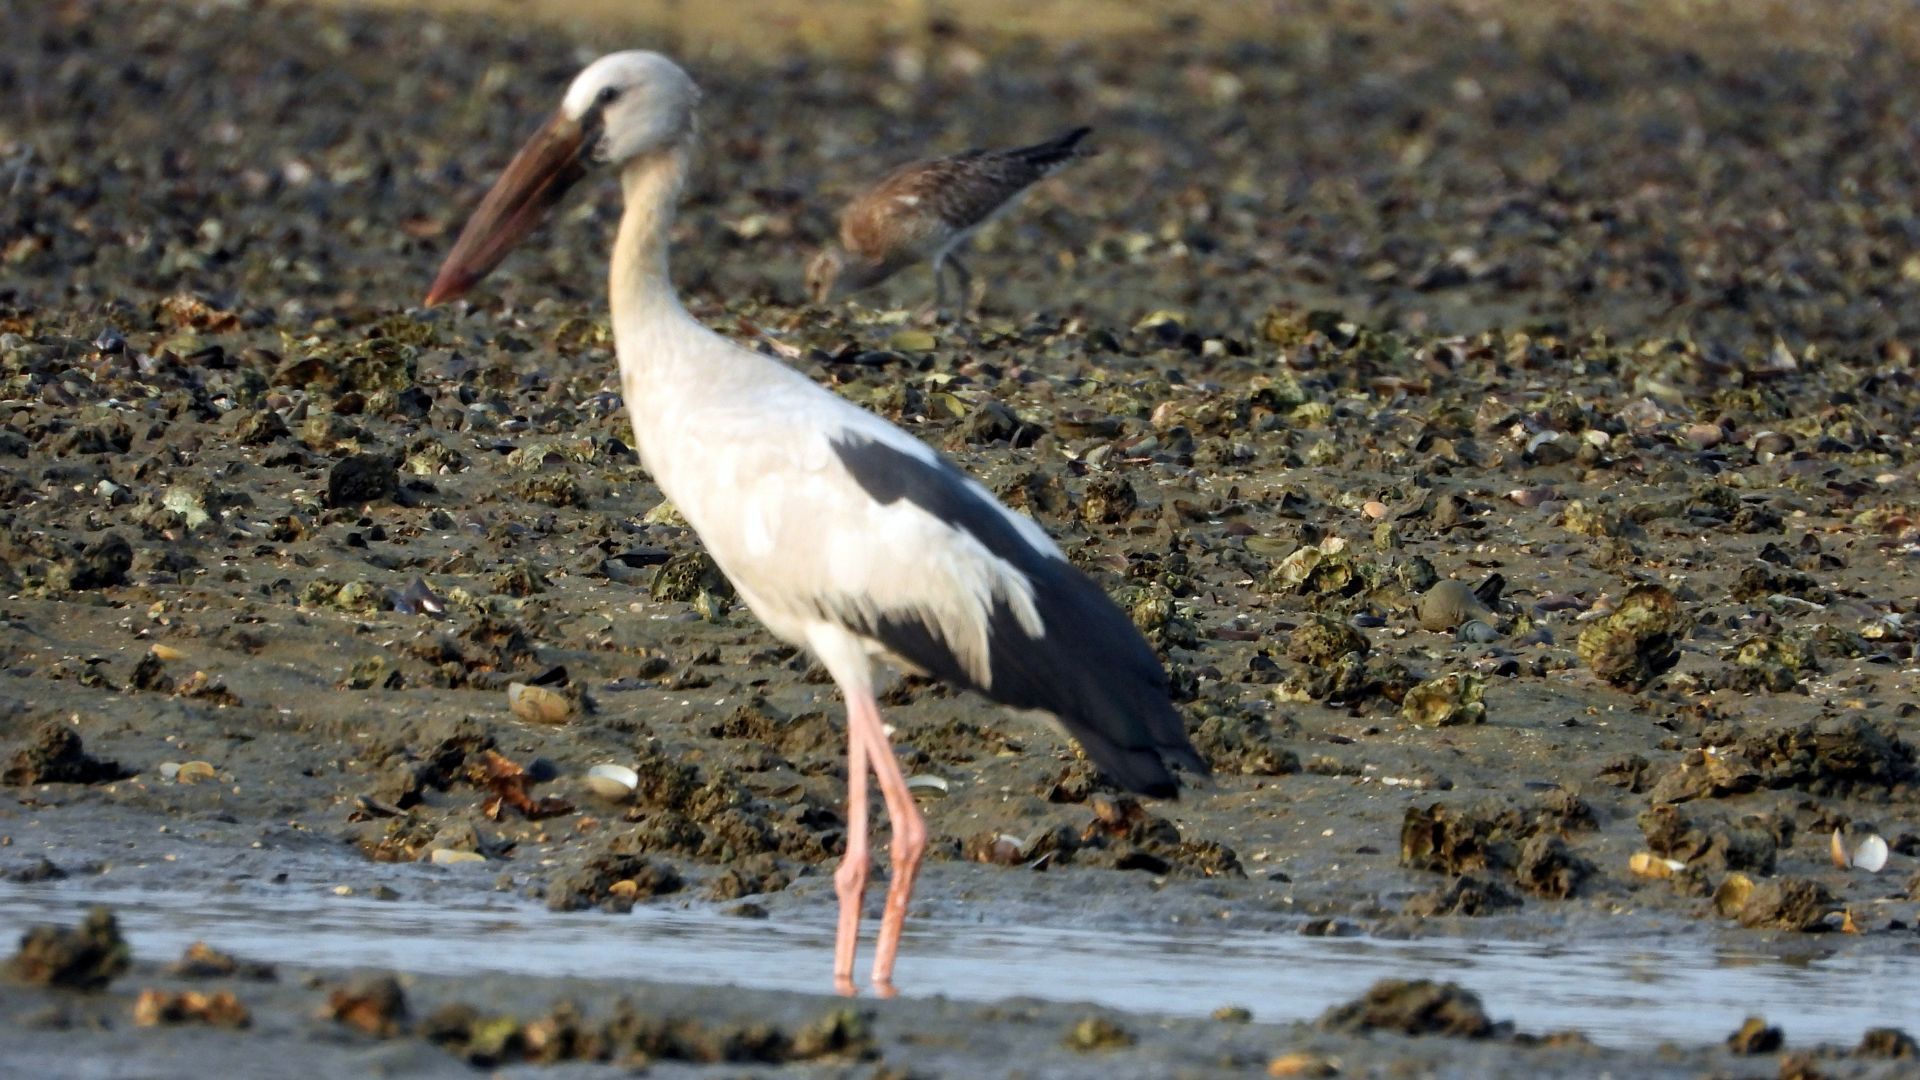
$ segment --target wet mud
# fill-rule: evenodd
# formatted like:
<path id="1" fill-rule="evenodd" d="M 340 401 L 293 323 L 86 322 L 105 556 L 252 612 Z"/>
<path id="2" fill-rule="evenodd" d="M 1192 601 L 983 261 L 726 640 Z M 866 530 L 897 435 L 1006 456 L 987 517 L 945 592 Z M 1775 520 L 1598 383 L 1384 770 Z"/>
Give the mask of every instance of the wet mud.
<path id="1" fill-rule="evenodd" d="M 1216 21 L 1069 44 L 947 23 L 852 54 L 756 56 L 687 41 L 682 56 L 706 91 L 702 157 L 677 231 L 676 275 L 695 314 L 932 442 L 1049 530 L 1129 613 L 1163 657 L 1214 782 L 1170 804 L 1124 799 L 1048 728 L 911 678 L 882 702 L 933 835 L 918 913 L 983 922 L 1553 939 L 1655 932 L 1920 957 L 1920 726 L 1915 688 L 1920 170 L 1910 151 L 1918 38 L 1878 4 L 1837 4 L 1816 25 L 1783 5 L 1545 16 L 1490 6 L 1330 4 L 1244 38 Z M 684 904 L 773 919 L 825 917 L 843 828 L 844 743 L 837 696 L 817 664 L 760 630 L 633 455 L 605 320 L 604 249 L 619 206 L 610 181 L 565 211 L 468 304 L 420 309 L 434 267 L 484 185 L 606 34 L 481 18 L 269 4 L 60 3 L 0 5 L 0 84 L 18 101 L 0 135 L 0 873 L 21 883 L 108 875 L 165 888 L 279 875 L 376 891 L 390 863 L 437 863 L 439 898 L 509 893 L 567 912 Z M 674 987 L 473 986 L 424 980 L 406 1020 L 376 1031 L 310 1018 L 325 993 L 287 984 L 191 1000 L 145 956 L 100 997 L 10 986 L 11 1044 L 89 1035 L 108 1054 L 156 1044 L 261 1056 L 319 1023 L 338 1068 L 566 1058 L 940 1071 L 987 1041 L 1065 1076 L 1274 1066 L 1274 1075 L 1359 1075 L 1396 1061 L 1466 1075 L 1581 1075 L 1625 1052 L 1500 1031 L 1457 987 L 1383 990 L 1316 1033 L 1120 1015 L 1105 1035 L 1063 1009 L 743 996 L 737 1007 L 672 1010 Z M 1030 139 L 1086 121 L 1102 153 L 1051 179 L 975 245 L 981 314 L 959 327 L 913 320 L 931 284 L 913 271 L 852 306 L 808 306 L 799 277 L 839 198 L 897 159 Z M 1724 1069 L 1721 1031 L 1679 1057 L 1619 1059 L 1636 1076 Z M 96 983 L 117 961 L 44 941 L 31 964 Z M 1896 1075 L 1838 1056 L 1793 1075 Z M 162 989 L 132 1029 L 133 981 Z M 1354 1042 L 1351 1023 L 1404 1034 Z"/>

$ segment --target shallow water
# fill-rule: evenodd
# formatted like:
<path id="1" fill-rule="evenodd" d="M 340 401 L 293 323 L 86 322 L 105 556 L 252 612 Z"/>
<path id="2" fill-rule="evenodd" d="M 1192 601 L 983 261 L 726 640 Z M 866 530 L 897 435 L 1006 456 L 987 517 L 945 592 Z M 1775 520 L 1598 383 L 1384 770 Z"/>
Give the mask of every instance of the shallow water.
<path id="1" fill-rule="evenodd" d="M 1490 1014 L 1530 1032 L 1575 1029 L 1608 1046 L 1717 1041 L 1755 1013 L 1784 1028 L 1791 1045 L 1855 1042 L 1870 1026 L 1914 1026 L 1920 993 L 1920 957 L 1856 951 L 1796 961 L 1723 950 L 1692 940 L 1519 943 L 1438 939 L 1408 941 L 1273 934 L 1124 934 L 915 920 L 896 975 L 903 994 L 986 1001 L 1012 997 L 1091 1002 L 1131 1011 L 1203 1016 L 1225 1003 L 1245 1006 L 1265 1023 L 1309 1019 L 1382 979 L 1426 977 L 1456 981 L 1481 995 Z M 75 922 L 83 904 L 104 903 L 115 911 L 138 956 L 170 958 L 198 939 L 247 958 L 295 964 L 378 967 L 435 974 L 516 973 L 820 992 L 827 987 L 831 926 L 643 908 L 629 916 L 558 914 L 503 898 L 484 906 L 442 906 L 298 892 L 206 894 L 121 888 L 0 884 L 0 932 L 10 937 L 32 922 Z"/>

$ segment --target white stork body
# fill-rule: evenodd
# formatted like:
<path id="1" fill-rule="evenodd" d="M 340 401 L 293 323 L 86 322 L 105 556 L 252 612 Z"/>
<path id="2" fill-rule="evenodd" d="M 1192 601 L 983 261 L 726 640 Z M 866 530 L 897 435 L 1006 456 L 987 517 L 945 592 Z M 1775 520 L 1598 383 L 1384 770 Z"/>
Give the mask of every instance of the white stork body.
<path id="1" fill-rule="evenodd" d="M 576 79 L 559 114 L 520 152 L 468 223 L 429 295 L 429 303 L 457 296 L 483 277 L 595 158 L 619 164 L 626 205 L 611 261 L 611 305 L 623 390 L 642 461 L 759 618 L 776 636 L 811 649 L 835 679 L 849 707 L 849 798 L 846 849 L 836 879 L 841 904 L 835 975 L 842 990 L 850 990 L 861 898 L 868 871 L 866 771 L 873 769 L 894 824 L 891 878 L 872 979 L 886 988 L 927 832 L 885 736 L 873 690 L 875 659 L 892 661 L 981 692 L 998 702 L 1054 714 L 1110 776 L 1135 791 L 1171 797 L 1177 789 L 1168 764 L 1205 773 L 1167 697 L 1164 671 L 1132 625 L 1031 520 L 1011 512 L 924 444 L 772 359 L 723 339 L 693 319 L 680 304 L 668 277 L 667 234 L 686 170 L 695 92 L 682 71 L 655 53 L 619 53 L 599 60 Z"/>
<path id="2" fill-rule="evenodd" d="M 840 620 L 822 617 L 820 605 L 863 605 L 874 611 L 921 611 L 952 632 L 948 640 L 977 655 L 985 650 L 984 613 L 994 593 L 1021 593 L 1026 583 L 974 539 L 906 501 L 878 503 L 849 473 L 833 442 L 863 439 L 935 468 L 947 467 L 927 445 L 766 356 L 745 349 L 698 323 L 667 294 L 665 305 L 640 301 L 637 292 L 616 290 L 611 304 L 623 386 L 641 460 L 767 629 L 788 642 L 810 646 L 820 633 L 845 629 Z M 1029 518 L 1001 511 L 1037 553 L 1060 558 L 1057 547 Z"/>

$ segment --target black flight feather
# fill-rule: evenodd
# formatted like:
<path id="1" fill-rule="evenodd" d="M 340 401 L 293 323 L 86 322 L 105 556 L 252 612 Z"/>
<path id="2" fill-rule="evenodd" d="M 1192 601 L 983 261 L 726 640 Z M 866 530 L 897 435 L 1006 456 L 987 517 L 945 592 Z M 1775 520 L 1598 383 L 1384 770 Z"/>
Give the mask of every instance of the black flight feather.
<path id="1" fill-rule="evenodd" d="M 1160 798 L 1176 798 L 1178 785 L 1169 764 L 1202 776 L 1211 771 L 1189 741 L 1180 714 L 1171 706 L 1167 676 L 1154 652 L 1124 613 L 1088 577 L 1062 559 L 1033 548 L 993 502 L 966 484 L 959 471 L 854 435 L 832 442 L 842 463 L 867 494 L 884 505 L 905 500 L 958 531 L 970 535 L 1028 580 L 1044 633 L 1033 639 L 1003 598 L 988 612 L 990 685 L 979 686 L 939 631 L 912 612 L 883 612 L 873 619 L 854 619 L 854 628 L 929 674 L 1013 708 L 1043 710 L 1055 716 L 1108 776 L 1128 790 Z"/>
<path id="2" fill-rule="evenodd" d="M 1048 141 L 1007 151 L 1007 156 L 1022 160 L 1045 172 L 1049 172 L 1078 157 L 1089 156 L 1092 152 L 1079 149 L 1080 142 L 1091 132 L 1092 128 L 1082 126 Z"/>

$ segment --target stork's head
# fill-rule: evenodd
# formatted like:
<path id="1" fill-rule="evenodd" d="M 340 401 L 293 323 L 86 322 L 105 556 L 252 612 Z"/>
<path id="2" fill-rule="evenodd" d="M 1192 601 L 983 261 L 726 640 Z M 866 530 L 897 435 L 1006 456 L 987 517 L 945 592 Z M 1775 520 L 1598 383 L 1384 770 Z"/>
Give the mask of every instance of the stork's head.
<path id="1" fill-rule="evenodd" d="M 572 81 L 558 110 L 516 154 L 468 222 L 443 265 L 427 297 L 428 306 L 460 297 L 486 276 L 543 218 L 546 212 L 596 164 L 619 165 L 650 154 L 680 147 L 692 137 L 699 92 L 688 75 L 668 58 L 649 51 L 628 51 L 601 56 Z"/>
<path id="2" fill-rule="evenodd" d="M 594 161 L 617 165 L 655 151 L 679 145 L 693 135 L 699 91 L 685 71 L 663 55 L 647 51 L 626 51 L 603 56 L 584 69 L 569 86 L 556 121 L 568 121 L 577 125 Z"/>

